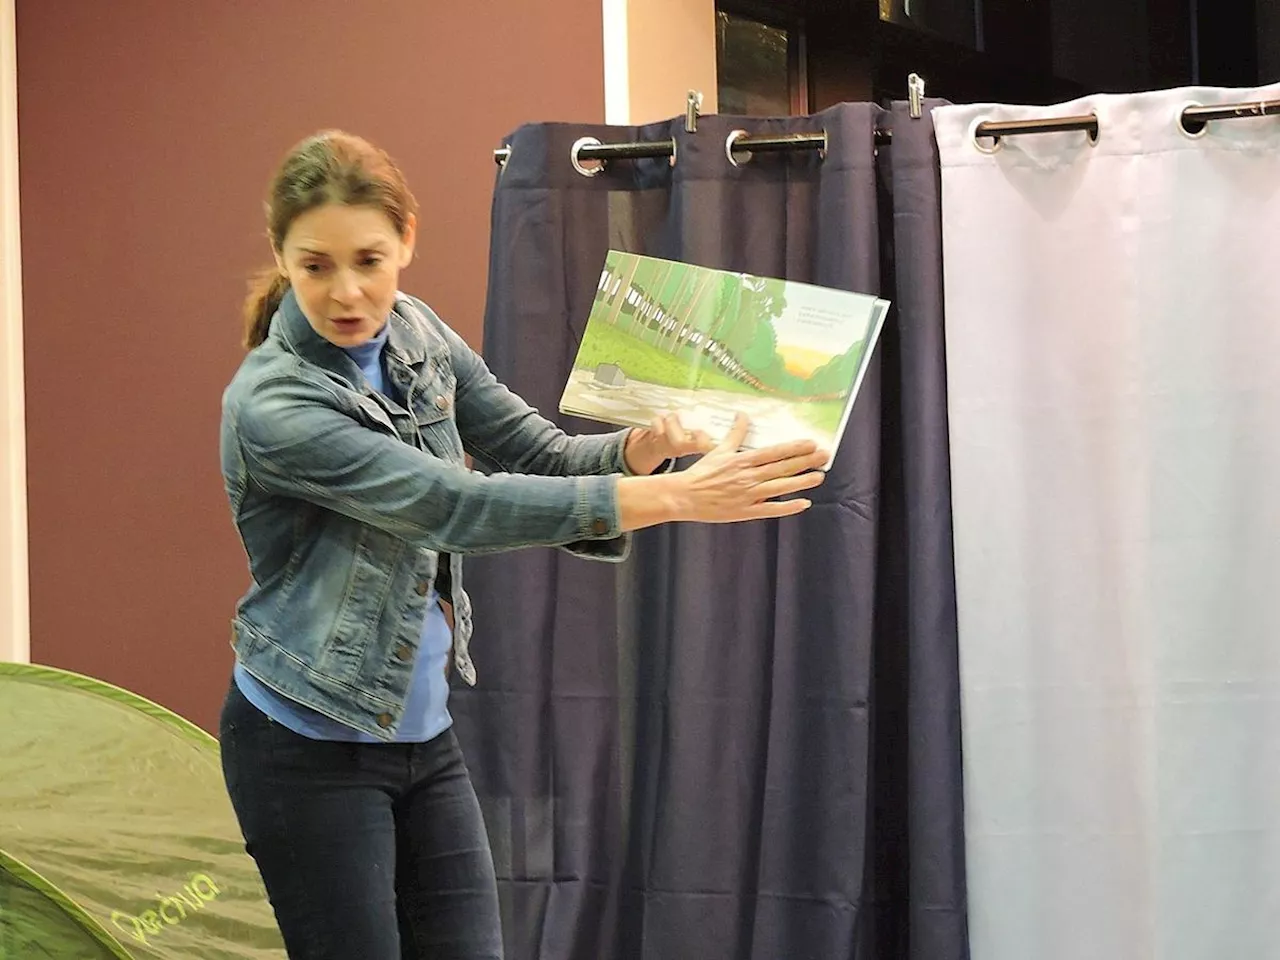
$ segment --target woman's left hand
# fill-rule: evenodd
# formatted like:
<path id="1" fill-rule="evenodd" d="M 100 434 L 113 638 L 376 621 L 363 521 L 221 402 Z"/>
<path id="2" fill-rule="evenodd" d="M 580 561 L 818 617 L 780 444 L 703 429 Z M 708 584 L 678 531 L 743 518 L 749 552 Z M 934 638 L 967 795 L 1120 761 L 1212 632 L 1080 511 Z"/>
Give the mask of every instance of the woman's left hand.
<path id="1" fill-rule="evenodd" d="M 661 417 L 655 417 L 649 428 L 633 428 L 625 441 L 624 456 L 628 467 L 635 475 L 646 476 L 652 473 L 667 460 L 691 455 L 708 453 L 715 445 L 709 435 L 702 431 L 686 431 L 681 422 L 677 413 L 671 413 Z"/>

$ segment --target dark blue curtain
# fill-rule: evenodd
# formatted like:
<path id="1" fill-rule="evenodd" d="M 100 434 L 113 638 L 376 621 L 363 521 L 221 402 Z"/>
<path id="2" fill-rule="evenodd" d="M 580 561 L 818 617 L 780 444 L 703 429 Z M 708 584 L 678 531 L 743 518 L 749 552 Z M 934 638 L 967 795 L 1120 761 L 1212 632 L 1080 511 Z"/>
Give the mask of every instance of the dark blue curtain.
<path id="1" fill-rule="evenodd" d="M 846 104 L 809 117 L 776 119 L 704 117 L 690 135 L 680 121 L 629 128 L 536 123 L 516 130 L 495 188 L 484 353 L 499 379 L 572 432 L 598 432 L 603 426 L 559 415 L 557 405 L 608 248 L 889 296 L 896 306 L 831 472 L 812 510 L 798 518 L 749 525 L 664 527 L 639 533 L 631 559 L 619 566 L 583 560 L 558 551 L 534 550 L 470 560 L 468 580 L 476 607 L 478 688 L 456 690 L 454 713 L 493 841 L 511 960 L 772 960 L 966 957 L 958 682 L 947 463 L 937 159 L 929 120 L 865 104 Z M 583 177 L 569 162 L 572 144 L 585 135 L 607 142 L 676 139 L 676 159 L 614 160 L 596 177 Z M 735 166 L 725 155 L 726 139 L 735 128 L 754 135 L 826 131 L 827 150 L 761 154 Z M 877 129 L 893 137 L 877 149 Z"/>

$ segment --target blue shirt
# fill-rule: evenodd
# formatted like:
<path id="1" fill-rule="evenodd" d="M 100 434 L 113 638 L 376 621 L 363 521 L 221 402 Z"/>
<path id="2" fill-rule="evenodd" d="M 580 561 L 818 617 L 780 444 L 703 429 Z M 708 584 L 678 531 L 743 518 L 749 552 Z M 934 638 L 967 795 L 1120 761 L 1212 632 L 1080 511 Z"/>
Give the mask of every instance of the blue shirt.
<path id="1" fill-rule="evenodd" d="M 428 613 L 424 623 L 418 655 L 406 699 L 402 722 L 394 739 L 400 742 L 420 742 L 432 739 L 452 725 L 447 703 L 449 690 L 446 669 L 452 644 L 452 636 L 434 587 L 428 597 Z M 259 709 L 294 732 L 312 739 L 373 743 L 383 742 L 286 697 L 260 682 L 237 663 L 234 674 L 236 684 L 245 697 Z M 380 393 L 388 395 L 381 356 L 390 328 L 386 324 L 379 333 L 361 345 L 343 349 L 359 366 L 372 387 Z"/>

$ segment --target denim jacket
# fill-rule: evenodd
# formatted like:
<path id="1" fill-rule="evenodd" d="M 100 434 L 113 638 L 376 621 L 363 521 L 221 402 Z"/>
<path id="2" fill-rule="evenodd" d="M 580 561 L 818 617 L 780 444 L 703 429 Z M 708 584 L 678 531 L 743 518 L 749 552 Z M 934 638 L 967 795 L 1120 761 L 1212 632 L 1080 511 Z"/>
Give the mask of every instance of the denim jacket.
<path id="1" fill-rule="evenodd" d="M 615 475 L 628 473 L 622 451 L 627 431 L 571 438 L 500 384 L 477 355 L 420 300 L 400 294 L 394 304 L 385 352 L 386 376 L 404 406 L 373 391 L 352 359 L 313 330 L 290 291 L 274 317 L 266 341 L 248 354 L 222 397 L 221 464 L 227 494 L 253 578 L 233 617 L 232 642 L 239 663 L 263 683 L 325 715 L 390 741 L 401 718 L 431 587 L 452 604 L 454 616 L 453 664 L 466 683 L 477 681 L 469 649 L 473 610 L 463 587 L 462 555 L 553 545 L 590 558 L 620 561 L 629 552 L 629 536 L 620 532 Z M 463 452 L 470 453 L 480 471 L 467 470 Z"/>

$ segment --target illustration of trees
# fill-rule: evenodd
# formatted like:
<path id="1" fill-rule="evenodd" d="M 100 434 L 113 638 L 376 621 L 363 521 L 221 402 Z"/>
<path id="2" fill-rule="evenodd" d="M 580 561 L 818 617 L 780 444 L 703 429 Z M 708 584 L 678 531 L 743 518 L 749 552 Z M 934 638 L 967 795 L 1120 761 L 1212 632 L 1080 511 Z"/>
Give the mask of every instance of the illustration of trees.
<path id="1" fill-rule="evenodd" d="M 596 295 L 605 321 L 669 355 L 686 358 L 698 368 L 770 391 L 798 398 L 831 398 L 845 391 L 857 371 L 864 345 L 860 342 L 803 378 L 790 372 L 778 350 L 776 322 L 787 309 L 785 280 L 707 271 L 682 263 L 625 254 L 611 259 L 601 277 Z"/>
<path id="2" fill-rule="evenodd" d="M 752 375 L 763 380 L 775 380 L 782 371 L 782 362 L 776 348 L 776 334 L 773 323 L 786 310 L 785 286 L 782 280 L 751 277 L 736 277 L 737 297 L 731 309 L 724 312 L 713 333 Z"/>
<path id="3" fill-rule="evenodd" d="M 629 262 L 622 276 L 621 281 L 613 297 L 613 302 L 606 319 L 612 325 L 617 326 L 619 315 L 631 292 L 631 286 L 640 262 L 637 258 L 629 258 Z"/>
<path id="4" fill-rule="evenodd" d="M 753 376 L 766 383 L 775 382 L 782 371 L 782 359 L 777 350 L 776 333 L 771 323 L 756 323 L 752 329 L 752 339 L 738 354 L 741 363 Z"/>
<path id="5" fill-rule="evenodd" d="M 680 315 L 679 305 L 689 285 L 689 279 L 695 272 L 686 265 L 682 265 L 678 272 L 680 282 L 676 289 L 669 297 L 664 295 L 662 301 L 664 317 L 670 320 L 674 323 Z M 655 328 L 654 345 L 661 348 L 666 337 L 666 328 L 660 324 Z"/>
<path id="6" fill-rule="evenodd" d="M 644 330 L 655 307 L 656 299 L 671 269 L 669 265 L 656 263 L 649 260 L 642 260 L 638 265 L 636 278 L 632 281 L 636 294 L 629 330 L 633 336 L 643 340 Z"/>
<path id="7" fill-rule="evenodd" d="M 678 350 L 681 333 L 690 326 L 696 314 L 699 303 L 708 289 L 715 285 L 714 276 L 699 273 L 695 284 L 685 286 L 683 300 L 672 311 L 672 324 L 665 334 L 663 347 L 674 354 Z M 694 271 L 686 271 L 692 275 Z"/>
<path id="8" fill-rule="evenodd" d="M 856 373 L 861 359 L 864 341 L 857 341 L 847 350 L 815 370 L 807 380 L 803 381 L 805 396 L 822 396 L 842 393 L 847 389 Z"/>

